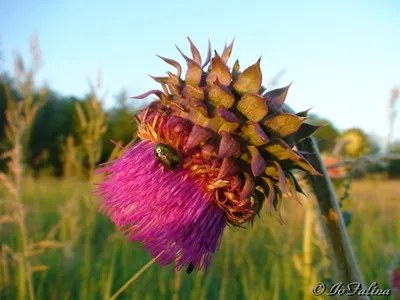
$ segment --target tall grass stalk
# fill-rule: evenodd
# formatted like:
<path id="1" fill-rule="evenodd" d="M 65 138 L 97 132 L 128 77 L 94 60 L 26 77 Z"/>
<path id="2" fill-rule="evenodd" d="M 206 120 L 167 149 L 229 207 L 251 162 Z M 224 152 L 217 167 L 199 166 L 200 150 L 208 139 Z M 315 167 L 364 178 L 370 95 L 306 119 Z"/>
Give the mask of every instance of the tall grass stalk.
<path id="1" fill-rule="evenodd" d="M 35 299 L 35 295 L 32 276 L 33 272 L 31 265 L 28 258 L 30 249 L 26 224 L 26 209 L 23 204 L 22 199 L 22 183 L 24 168 L 27 162 L 27 151 L 31 128 L 38 110 L 45 103 L 46 88 L 41 89 L 38 101 L 34 102 L 34 77 L 40 66 L 40 51 L 37 38 L 31 40 L 32 67 L 28 70 L 25 68 L 23 60 L 18 51 L 15 55 L 15 74 L 18 90 L 23 99 L 17 100 L 12 96 L 10 87 L 6 84 L 5 89 L 7 101 L 7 108 L 5 112 L 6 122 L 5 132 L 8 140 L 11 145 L 11 149 L 0 155 L 0 159 L 8 159 L 8 174 L 0 172 L 0 181 L 6 188 L 9 193 L 10 197 L 5 204 L 5 212 L 10 215 L 17 225 L 19 230 L 18 243 L 18 249 L 14 256 L 18 264 L 17 279 L 18 284 L 17 299 L 25 299 L 26 295 L 26 285 L 28 288 L 28 294 L 30 299 Z"/>
<path id="2" fill-rule="evenodd" d="M 89 83 L 91 89 L 90 98 L 86 100 L 83 104 L 75 103 L 75 107 L 79 122 L 78 132 L 79 138 L 87 159 L 88 169 L 88 177 L 91 181 L 94 177 L 94 171 L 101 155 L 102 147 L 102 137 L 106 131 L 106 115 L 102 103 L 105 96 L 99 98 L 97 90 L 100 88 L 100 73 L 99 75 L 98 83 L 96 87 Z"/>

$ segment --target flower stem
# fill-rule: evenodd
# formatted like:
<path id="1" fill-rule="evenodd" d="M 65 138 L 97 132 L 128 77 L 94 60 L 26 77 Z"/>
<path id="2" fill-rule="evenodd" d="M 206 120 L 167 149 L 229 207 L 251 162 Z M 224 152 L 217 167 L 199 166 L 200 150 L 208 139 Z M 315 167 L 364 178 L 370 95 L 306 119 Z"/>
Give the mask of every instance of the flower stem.
<path id="1" fill-rule="evenodd" d="M 313 138 L 309 136 L 298 144 L 298 150 L 310 153 L 305 155 L 307 159 L 323 176 L 316 176 L 308 175 L 307 178 L 317 199 L 322 219 L 322 222 L 326 238 L 332 253 L 337 270 L 339 279 L 345 286 L 350 283 L 355 282 L 359 283 L 366 289 L 356 258 L 352 248 L 342 216 L 334 188 L 321 158 L 318 148 Z M 370 299 L 366 296 L 354 296 L 354 299 Z M 283 108 L 288 112 L 295 113 L 287 105 Z"/>
<path id="2" fill-rule="evenodd" d="M 127 288 L 149 268 L 155 261 L 155 259 L 152 259 L 137 272 L 121 287 L 110 299 L 110 300 L 114 300 Z"/>

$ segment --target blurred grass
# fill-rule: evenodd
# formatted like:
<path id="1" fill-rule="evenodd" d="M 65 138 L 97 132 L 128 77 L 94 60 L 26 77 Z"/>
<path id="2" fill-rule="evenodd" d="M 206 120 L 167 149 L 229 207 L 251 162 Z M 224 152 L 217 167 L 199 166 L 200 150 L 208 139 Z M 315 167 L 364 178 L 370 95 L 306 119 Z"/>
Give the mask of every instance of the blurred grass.
<path id="1" fill-rule="evenodd" d="M 98 208 L 89 183 L 72 179 L 61 181 L 50 177 L 38 180 L 26 179 L 23 184 L 23 200 L 27 210 L 26 220 L 29 242 L 36 242 L 31 259 L 32 267 L 39 266 L 33 276 L 36 299 L 108 299 L 152 257 L 142 249 L 140 244 L 127 241 L 106 217 L 96 212 Z M 206 273 L 195 271 L 188 276 L 184 271 L 173 273 L 171 266 L 164 269 L 154 264 L 122 293 L 118 299 L 303 299 L 302 269 L 296 266 L 296 256 L 303 257 L 303 226 L 305 209 L 297 203 L 286 201 L 283 212 L 286 223 L 280 226 L 274 214 L 271 218 L 265 208 L 253 227 L 246 230 L 227 228 L 220 249 L 214 257 L 210 268 Z M 348 229 L 351 240 L 367 285 L 377 281 L 380 288 L 388 288 L 388 268 L 396 249 L 400 249 L 400 204 L 398 200 L 398 181 L 363 180 L 353 183 L 345 208 L 354 212 L 352 223 Z M 0 227 L 0 244 L 2 248 L 0 260 L 0 299 L 15 299 L 17 288 L 17 265 L 11 252 L 17 248 L 18 232 L 14 223 L 2 223 Z M 313 242 L 313 255 L 312 268 L 316 270 L 324 257 L 317 242 Z M 330 276 L 330 265 L 319 268 L 317 281 L 321 281 Z M 0 209 L 3 209 L 6 194 L 0 186 Z M 318 228 L 314 228 L 314 237 L 318 241 Z M 0 216 L 6 213 L 0 210 Z"/>

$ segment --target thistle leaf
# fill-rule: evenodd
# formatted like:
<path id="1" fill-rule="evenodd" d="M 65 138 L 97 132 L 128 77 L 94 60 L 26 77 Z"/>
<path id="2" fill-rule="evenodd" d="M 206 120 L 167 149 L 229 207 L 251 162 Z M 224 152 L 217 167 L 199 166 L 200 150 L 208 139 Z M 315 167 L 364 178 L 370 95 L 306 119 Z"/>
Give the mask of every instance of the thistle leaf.
<path id="1" fill-rule="evenodd" d="M 210 101 L 213 105 L 217 107 L 220 105 L 228 109 L 232 107 L 235 101 L 235 98 L 228 88 L 221 84 L 217 77 L 217 79 L 211 87 L 210 87 L 208 95 Z"/>
<path id="2" fill-rule="evenodd" d="M 184 149 L 186 151 L 195 147 L 206 141 L 213 136 L 213 133 L 209 130 L 203 127 L 198 125 L 194 125 L 186 143 Z"/>
<path id="3" fill-rule="evenodd" d="M 197 48 L 193 43 L 189 37 L 187 37 L 188 41 L 189 41 L 192 54 L 193 60 L 200 66 L 201 66 L 201 62 L 202 63 L 200 54 Z"/>
<path id="4" fill-rule="evenodd" d="M 260 212 L 267 197 L 264 193 L 256 189 L 255 189 L 254 193 L 256 201 L 255 200 L 254 209 L 254 214 L 259 216 L 260 218 Z"/>
<path id="5" fill-rule="evenodd" d="M 262 177 L 261 186 L 263 190 L 265 195 L 269 195 L 267 197 L 269 205 L 269 211 L 271 215 L 272 213 L 273 205 L 275 197 L 275 190 L 274 185 L 271 179 L 266 177 Z"/>
<path id="6" fill-rule="evenodd" d="M 239 60 L 236 60 L 234 65 L 232 69 L 232 79 L 235 80 L 237 79 L 240 73 L 240 67 Z"/>
<path id="7" fill-rule="evenodd" d="M 290 172 L 286 172 L 287 176 L 290 176 L 295 186 L 295 188 L 297 192 L 302 194 L 307 197 L 307 196 L 303 190 L 302 189 L 295 176 Z"/>
<path id="8" fill-rule="evenodd" d="M 203 146 L 201 150 L 202 150 L 202 156 L 206 159 L 208 160 L 209 159 L 212 157 L 216 157 L 217 155 L 216 149 L 214 145 L 210 144 L 207 144 Z"/>
<path id="9" fill-rule="evenodd" d="M 266 144 L 269 142 L 269 138 L 258 123 L 253 121 L 247 121 L 241 128 L 242 137 L 244 138 L 250 143 L 255 146 L 261 146 Z"/>
<path id="10" fill-rule="evenodd" d="M 282 194 L 280 190 L 278 189 L 277 188 L 276 193 L 273 203 L 274 208 L 278 215 L 278 220 L 282 225 L 283 223 L 283 218 L 281 213 L 282 199 Z"/>
<path id="11" fill-rule="evenodd" d="M 237 105 L 237 109 L 250 120 L 257 122 L 261 121 L 267 114 L 268 112 L 266 101 L 263 97 L 257 94 L 253 93 L 247 93 L 240 99 Z"/>
<path id="12" fill-rule="evenodd" d="M 158 90 L 153 90 L 149 91 L 140 95 L 131 97 L 129 98 L 136 99 L 143 99 L 153 94 L 160 98 L 161 98 L 162 93 L 163 95 L 162 91 Z"/>
<path id="13" fill-rule="evenodd" d="M 190 84 L 186 84 L 182 92 L 183 96 L 189 98 L 194 98 L 203 101 L 204 99 L 204 90 L 200 87 L 191 86 Z"/>
<path id="14" fill-rule="evenodd" d="M 257 147 L 253 146 L 249 145 L 251 146 L 248 146 L 248 149 L 251 154 L 251 169 L 254 176 L 260 176 L 264 171 L 266 167 L 266 163 L 264 159 L 258 150 Z"/>
<path id="15" fill-rule="evenodd" d="M 278 139 L 274 139 L 276 140 L 272 140 L 265 146 L 263 148 L 266 152 L 276 160 L 281 161 L 285 160 L 289 160 L 293 162 L 298 162 L 301 158 L 291 149 L 289 145 L 284 142 L 285 141 Z"/>
<path id="16" fill-rule="evenodd" d="M 295 115 L 287 113 L 281 113 L 273 116 L 264 121 L 263 124 L 267 129 L 268 132 L 273 134 L 278 137 L 285 137 L 298 131 L 300 127 L 304 121 L 304 119 Z"/>
<path id="17" fill-rule="evenodd" d="M 237 117 L 234 113 L 228 110 L 222 106 L 217 107 L 217 114 L 214 119 L 217 123 L 218 121 L 218 127 L 216 131 L 219 133 L 223 131 L 230 132 L 232 132 L 236 130 L 240 125 L 239 119 Z"/>
<path id="18" fill-rule="evenodd" d="M 201 67 L 203 68 L 210 62 L 211 58 L 211 43 L 209 39 L 208 42 L 208 46 L 207 55 L 205 60 L 202 66 Z"/>
<path id="19" fill-rule="evenodd" d="M 234 39 L 235 40 L 234 38 L 231 43 L 228 47 L 225 47 L 223 52 L 221 56 L 222 61 L 226 64 L 229 59 L 230 58 L 234 43 Z"/>
<path id="20" fill-rule="evenodd" d="M 306 117 L 308 116 L 308 112 L 313 108 L 309 108 L 309 109 L 296 113 L 297 116 L 302 117 Z"/>
<path id="21" fill-rule="evenodd" d="M 306 171 L 312 175 L 322 176 L 322 174 L 316 170 L 315 169 L 308 161 L 302 158 L 300 161 L 296 162 L 296 164 L 295 165 Z"/>
<path id="22" fill-rule="evenodd" d="M 195 62 L 192 60 L 190 60 L 186 63 L 188 64 L 188 68 L 186 73 L 185 80 L 187 84 L 191 85 L 196 87 L 200 85 L 203 72 L 202 68 Z"/>
<path id="23" fill-rule="evenodd" d="M 212 61 L 211 65 L 211 69 L 207 77 L 206 81 L 209 86 L 213 85 L 214 83 L 217 79 L 218 77 L 219 82 L 224 85 L 229 85 L 232 79 L 229 69 L 218 54 L 215 51 L 215 55 Z"/>
<path id="24" fill-rule="evenodd" d="M 247 198 L 253 194 L 255 188 L 255 184 L 253 179 L 251 175 L 246 172 L 244 173 L 243 173 L 245 177 L 245 182 L 241 192 L 240 193 L 240 200 L 242 201 Z"/>
<path id="25" fill-rule="evenodd" d="M 287 86 L 282 88 L 272 90 L 268 92 L 264 95 L 268 100 L 268 107 L 276 111 L 282 108 L 283 105 L 286 99 L 289 88 L 290 88 L 291 84 Z"/>
<path id="26" fill-rule="evenodd" d="M 170 59 L 157 55 L 160 58 L 167 63 L 171 65 L 176 68 L 177 72 L 177 76 L 180 77 L 182 72 L 182 70 L 181 66 L 177 61 Z"/>
<path id="27" fill-rule="evenodd" d="M 232 176 L 240 172 L 240 169 L 237 164 L 235 160 L 229 157 L 225 157 L 227 158 L 224 158 L 221 165 L 220 170 L 218 174 L 217 179 L 218 180 L 222 178 Z"/>
<path id="28" fill-rule="evenodd" d="M 297 143 L 310 136 L 315 133 L 318 129 L 323 127 L 327 125 L 327 124 L 314 125 L 306 123 L 303 123 L 300 127 L 298 131 L 294 134 L 294 139 L 296 144 Z"/>
<path id="29" fill-rule="evenodd" d="M 194 109 L 195 109 L 201 113 L 204 117 L 208 117 L 208 110 L 205 104 L 205 103 L 198 99 L 194 98 L 189 98 L 189 106 Z"/>
<path id="30" fill-rule="evenodd" d="M 289 197 L 290 197 L 286 184 L 285 174 L 282 168 L 278 162 L 274 161 L 268 161 L 267 160 L 266 165 L 271 168 L 272 167 L 274 168 L 277 176 L 276 177 L 279 182 L 280 187 L 283 192 Z M 267 177 L 268 176 L 270 175 L 266 173 Z"/>
<path id="31" fill-rule="evenodd" d="M 300 204 L 302 204 L 298 195 L 296 191 L 296 187 L 294 182 L 292 178 L 288 173 L 286 176 L 286 184 L 290 192 L 291 196 L 291 198 L 295 200 Z"/>
<path id="32" fill-rule="evenodd" d="M 262 74 L 260 66 L 260 63 L 261 57 L 255 64 L 249 67 L 242 72 L 235 81 L 233 85 L 233 89 L 240 95 L 242 95 L 246 93 L 259 93 L 261 86 L 262 78 Z"/>
<path id="33" fill-rule="evenodd" d="M 231 157 L 239 157 L 241 153 L 241 148 L 239 143 L 236 139 L 232 137 L 232 135 L 225 131 L 221 131 L 220 134 L 222 136 L 221 141 L 219 146 L 218 157 L 218 158 Z"/>

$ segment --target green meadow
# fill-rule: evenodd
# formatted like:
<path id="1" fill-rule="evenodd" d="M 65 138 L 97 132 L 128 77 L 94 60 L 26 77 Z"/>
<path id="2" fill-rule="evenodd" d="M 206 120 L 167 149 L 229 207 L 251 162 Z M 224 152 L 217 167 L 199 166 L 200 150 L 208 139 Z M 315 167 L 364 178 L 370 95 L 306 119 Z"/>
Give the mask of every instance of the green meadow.
<path id="1" fill-rule="evenodd" d="M 155 264 L 150 264 L 143 268 L 151 259 L 150 255 L 142 249 L 141 244 L 128 241 L 98 209 L 97 199 L 91 194 L 92 185 L 82 180 L 45 178 L 37 180 L 25 177 L 22 187 L 22 199 L 25 206 L 25 230 L 21 230 L 13 215 L 7 215 L 8 194 L 5 188 L 0 188 L 1 211 L 0 218 L 0 299 L 27 299 L 30 293 L 37 299 L 108 299 L 129 280 L 133 279 L 127 288 L 119 295 L 119 299 L 314 299 L 311 290 L 314 283 L 322 281 L 328 285 L 334 282 L 333 266 L 329 258 L 329 247 L 324 242 L 314 198 L 302 198 L 303 206 L 293 201 L 285 201 L 283 207 L 284 225 L 279 224 L 275 214 L 269 215 L 268 209 L 264 210 L 253 226 L 245 229 L 227 228 L 220 248 L 213 258 L 211 266 L 206 272 L 194 272 L 188 275 L 184 270 L 173 272 L 172 267 L 162 268 Z M 344 207 L 353 213 L 352 221 L 347 229 L 367 285 L 376 281 L 380 288 L 389 288 L 388 272 L 393 255 L 400 246 L 400 205 L 398 201 L 398 187 L 400 182 L 377 179 L 367 179 L 353 183 Z M 26 241 L 26 260 L 21 260 L 21 246 Z M 26 278 L 31 278 L 31 292 Z"/>

